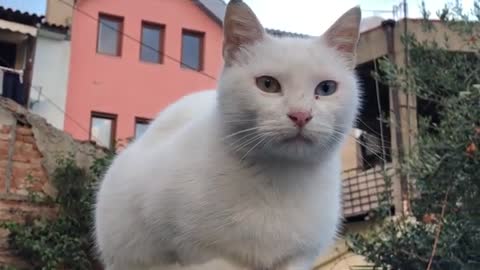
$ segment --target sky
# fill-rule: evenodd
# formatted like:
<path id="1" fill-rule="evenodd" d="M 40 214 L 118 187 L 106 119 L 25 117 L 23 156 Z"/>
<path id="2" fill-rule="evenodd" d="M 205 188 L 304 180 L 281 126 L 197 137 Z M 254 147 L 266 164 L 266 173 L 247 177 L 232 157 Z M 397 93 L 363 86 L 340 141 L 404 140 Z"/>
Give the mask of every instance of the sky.
<path id="1" fill-rule="evenodd" d="M 363 11 L 363 17 L 377 15 L 387 18 L 393 18 L 392 14 L 393 6 L 400 4 L 402 0 L 244 0 L 255 12 L 264 26 L 268 28 L 273 28 L 293 32 L 297 32 L 312 35 L 320 35 L 339 17 L 346 11 L 353 6 L 360 5 Z M 439 10 L 447 3 L 451 3 L 453 1 L 445 0 L 425 0 L 427 9 L 434 15 Z M 408 17 L 421 17 L 420 6 L 422 0 L 408 0 Z M 472 9 L 474 0 L 460 0 L 464 8 L 470 10 Z"/>
<path id="2" fill-rule="evenodd" d="M 358 5 L 362 7 L 364 17 L 374 15 L 378 15 L 388 18 L 392 18 L 392 12 L 393 6 L 400 4 L 403 0 L 244 0 L 255 12 L 264 26 L 270 28 L 313 35 L 319 35 L 325 31 L 335 20 L 351 7 Z M 0 5 L 10 7 L 37 14 L 44 15 L 45 11 L 45 4 L 46 0 L 0 0 Z M 421 0 L 408 0 L 408 17 L 420 17 L 420 6 Z M 427 7 L 433 14 L 440 9 L 448 2 L 453 2 L 450 0 L 425 0 Z M 470 10 L 473 6 L 474 0 L 460 0 L 466 10 Z M 156 0 L 159 1 L 181 1 L 179 0 Z"/>
<path id="3" fill-rule="evenodd" d="M 0 0 L 0 5 L 3 6 L 12 8 L 20 10 L 24 12 L 34 13 L 38 15 L 43 15 L 45 14 L 46 4 L 46 0 Z"/>

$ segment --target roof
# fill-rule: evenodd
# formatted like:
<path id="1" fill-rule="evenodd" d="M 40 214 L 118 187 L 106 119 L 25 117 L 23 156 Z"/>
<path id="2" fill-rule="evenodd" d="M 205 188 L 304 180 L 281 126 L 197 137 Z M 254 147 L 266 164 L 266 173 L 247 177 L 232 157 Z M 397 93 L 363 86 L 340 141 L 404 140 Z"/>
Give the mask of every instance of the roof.
<path id="1" fill-rule="evenodd" d="M 0 19 L 0 29 L 2 30 L 6 30 L 9 32 L 18 33 L 26 35 L 35 36 L 37 35 L 37 28 L 33 26 L 23 24 L 14 22 L 8 20 Z M 7 40 L 14 43 L 20 42 L 24 39 L 14 36 L 10 36 Z M 3 35 L 2 39 L 6 37 L 4 36 Z"/>
<path id="2" fill-rule="evenodd" d="M 34 26 L 42 22 L 43 16 L 39 16 L 39 15 L 12 9 L 11 8 L 7 8 L 3 6 L 0 6 L 0 19 L 1 19 L 27 25 Z"/>
<path id="3" fill-rule="evenodd" d="M 291 37 L 302 38 L 306 38 L 311 37 L 308 35 L 299 33 L 283 31 L 284 30 L 270 29 L 266 29 L 267 33 L 268 33 L 274 36 L 281 37 Z"/>
<path id="4" fill-rule="evenodd" d="M 222 0 L 192 0 L 203 10 L 215 21 L 221 25 L 223 24 L 227 4 Z M 267 33 L 277 37 L 291 37 L 306 38 L 310 36 L 302 34 L 273 29 L 266 29 Z"/>
<path id="5" fill-rule="evenodd" d="M 192 0 L 202 9 L 213 19 L 219 24 L 223 24 L 223 21 L 226 10 L 226 3 L 222 0 Z"/>

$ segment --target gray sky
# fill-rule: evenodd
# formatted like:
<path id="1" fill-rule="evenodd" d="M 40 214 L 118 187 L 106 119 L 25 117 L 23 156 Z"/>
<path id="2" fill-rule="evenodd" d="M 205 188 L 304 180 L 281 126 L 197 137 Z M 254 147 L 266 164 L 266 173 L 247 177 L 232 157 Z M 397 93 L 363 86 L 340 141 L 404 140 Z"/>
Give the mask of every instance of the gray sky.
<path id="1" fill-rule="evenodd" d="M 363 10 L 363 16 L 379 15 L 383 17 L 391 18 L 393 6 L 403 2 L 400 0 L 244 0 L 255 12 L 265 27 L 279 29 L 287 31 L 303 33 L 313 35 L 319 35 L 325 31 L 333 22 L 347 10 L 356 5 L 360 5 Z M 453 2 L 449 0 L 425 0 L 427 8 L 433 15 L 447 3 Z M 420 8 L 421 0 L 408 0 L 408 17 L 421 17 Z M 472 9 L 474 0 L 461 0 L 465 9 Z M 372 10 L 382 11 L 382 10 L 390 12 L 372 12 Z"/>
<path id="2" fill-rule="evenodd" d="M 318 35 L 322 33 L 345 11 L 354 6 L 360 4 L 363 10 L 364 16 L 375 15 L 381 15 L 384 17 L 392 17 L 391 12 L 377 12 L 376 14 L 370 10 L 380 10 L 391 11 L 394 5 L 398 5 L 402 0 L 244 0 L 255 12 L 265 27 L 314 35 Z M 41 15 L 45 13 L 45 0 L 0 0 L 0 5 L 6 6 Z M 409 17 L 420 17 L 420 6 L 421 0 L 408 0 L 409 12 Z M 451 0 L 425 0 L 427 7 L 433 14 Z M 472 9 L 474 0 L 461 0 L 465 9 Z M 159 1 L 181 1 L 179 0 L 156 0 Z"/>

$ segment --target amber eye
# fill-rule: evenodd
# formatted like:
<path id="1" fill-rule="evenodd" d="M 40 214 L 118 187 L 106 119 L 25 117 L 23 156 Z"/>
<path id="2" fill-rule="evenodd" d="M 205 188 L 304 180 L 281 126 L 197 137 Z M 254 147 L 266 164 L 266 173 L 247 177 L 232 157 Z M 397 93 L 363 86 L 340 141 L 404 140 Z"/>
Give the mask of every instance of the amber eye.
<path id="1" fill-rule="evenodd" d="M 277 79 L 274 78 L 270 76 L 262 76 L 257 78 L 256 79 L 256 84 L 259 89 L 267 93 L 279 93 L 281 90 L 281 86 Z"/>
<path id="2" fill-rule="evenodd" d="M 337 90 L 337 82 L 331 80 L 327 80 L 319 83 L 315 89 L 315 96 L 328 96 L 334 94 Z"/>

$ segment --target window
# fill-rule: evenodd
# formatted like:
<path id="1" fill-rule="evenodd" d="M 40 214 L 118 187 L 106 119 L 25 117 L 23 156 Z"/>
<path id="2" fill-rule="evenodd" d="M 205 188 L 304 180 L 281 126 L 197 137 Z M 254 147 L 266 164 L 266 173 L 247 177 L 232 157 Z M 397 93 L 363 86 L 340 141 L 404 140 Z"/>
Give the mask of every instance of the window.
<path id="1" fill-rule="evenodd" d="M 186 30 L 182 30 L 182 53 L 181 57 L 182 67 L 197 70 L 202 70 L 203 66 L 203 49 L 204 35 L 203 33 Z"/>
<path id="2" fill-rule="evenodd" d="M 2 41 L 0 41 L 0 66 L 1 66 L 9 68 L 15 68 L 16 59 L 17 53 L 17 46 L 15 43 L 11 43 Z"/>
<path id="3" fill-rule="evenodd" d="M 91 116 L 90 136 L 90 140 L 94 141 L 99 145 L 109 148 L 114 148 L 115 134 L 117 116 L 112 114 L 93 112 Z"/>
<path id="4" fill-rule="evenodd" d="M 151 119 L 141 118 L 136 117 L 135 120 L 135 138 L 138 138 L 144 134 L 148 127 L 148 124 L 149 126 Z"/>
<path id="5" fill-rule="evenodd" d="M 377 84 L 375 77 L 371 75 L 376 69 L 379 59 L 374 59 L 359 65 L 356 68 L 356 73 L 359 79 L 362 83 L 362 88 L 366 90 L 363 94 L 362 101 L 364 105 L 360 111 L 358 117 L 358 121 L 355 127 L 360 131 L 356 139 L 360 149 L 360 156 L 361 160 L 359 164 L 364 171 L 392 161 L 391 144 L 391 130 L 388 121 L 380 121 L 390 119 L 390 112 L 391 108 L 390 104 L 389 87 L 385 84 Z"/>
<path id="6" fill-rule="evenodd" d="M 100 15 L 99 18 L 98 32 L 97 47 L 97 52 L 99 53 L 116 56 L 120 56 L 121 55 L 123 24 L 123 18 L 113 16 L 109 15 Z"/>
<path id="7" fill-rule="evenodd" d="M 142 42 L 140 49 L 140 59 L 145 62 L 158 63 L 162 63 L 163 59 L 163 51 L 164 27 L 165 26 L 151 23 L 143 22 L 142 23 L 141 43 Z"/>

